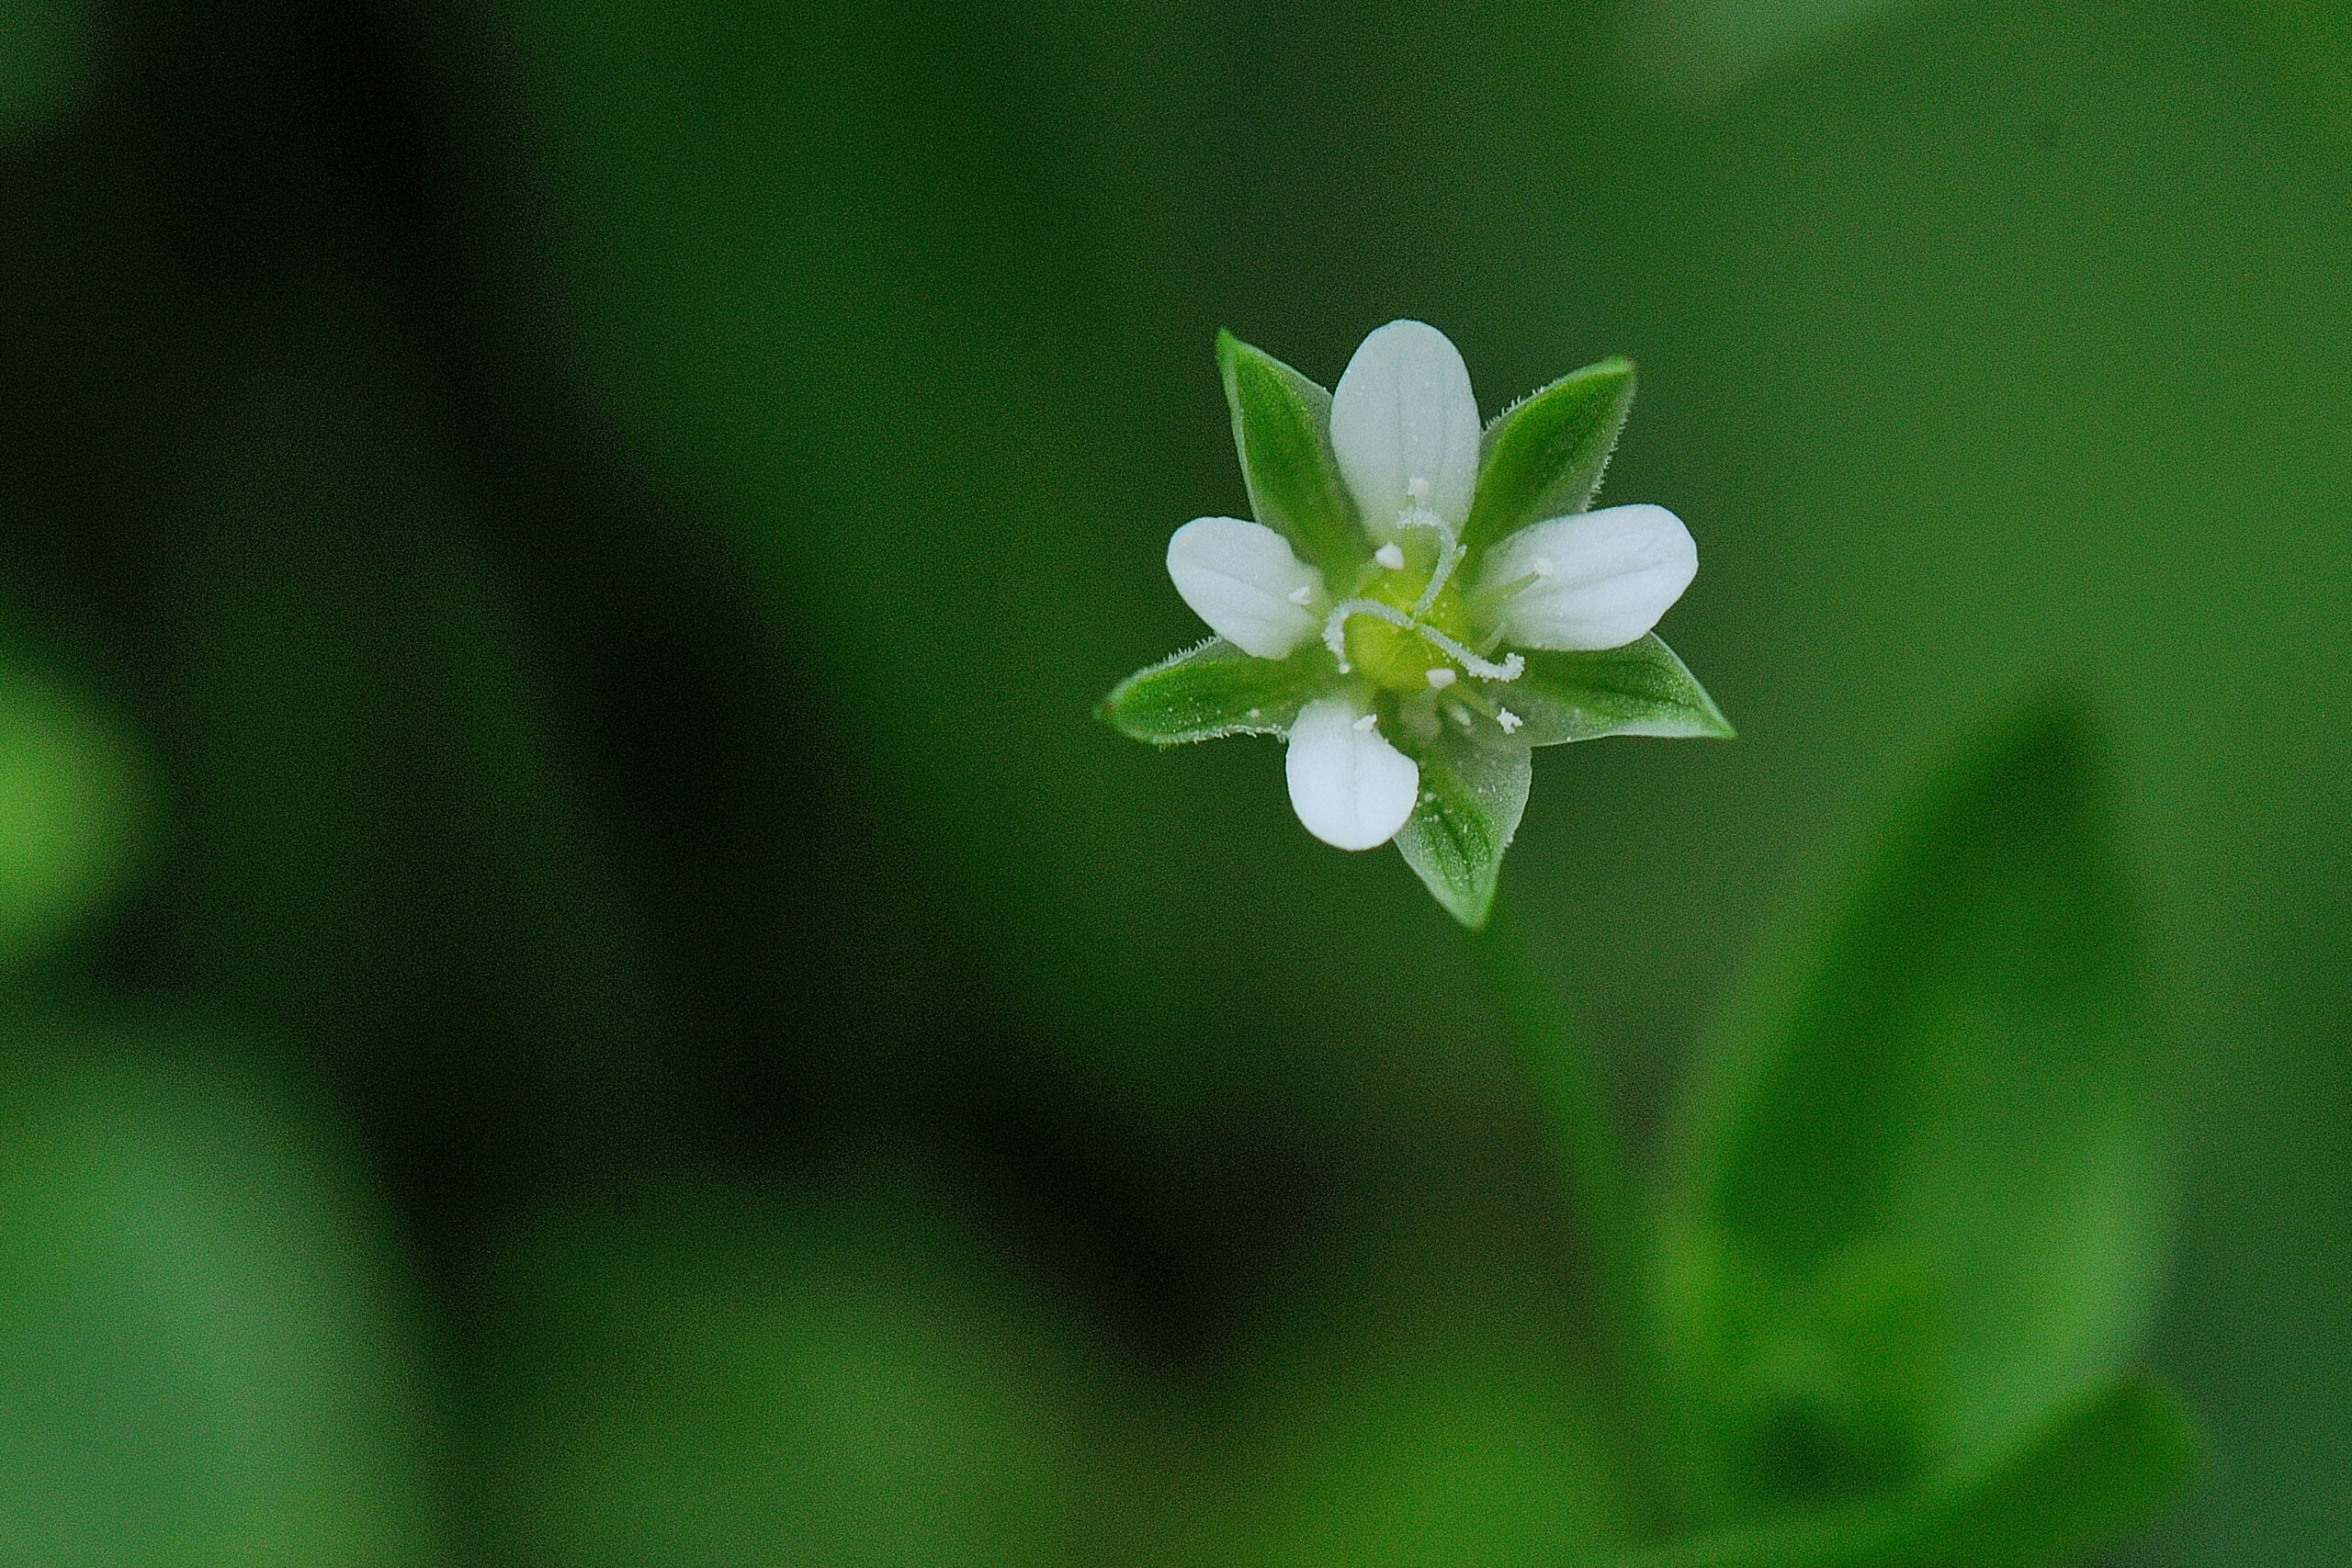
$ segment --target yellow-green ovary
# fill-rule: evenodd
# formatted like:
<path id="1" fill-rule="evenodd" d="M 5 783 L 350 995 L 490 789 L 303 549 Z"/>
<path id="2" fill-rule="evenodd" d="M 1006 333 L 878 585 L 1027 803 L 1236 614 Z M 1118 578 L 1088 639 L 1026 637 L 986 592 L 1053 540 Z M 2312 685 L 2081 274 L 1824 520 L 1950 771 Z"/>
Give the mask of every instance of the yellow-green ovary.
<path id="1" fill-rule="evenodd" d="M 1384 688 L 1402 694 L 1429 690 L 1430 670 L 1459 667 L 1434 645 L 1416 632 L 1368 615 L 1350 616 L 1346 626 L 1345 643 L 1349 663 Z M 1459 587 L 1450 581 L 1419 619 L 1466 647 L 1472 636 Z M 1409 572 L 1390 573 L 1384 581 L 1367 587 L 1364 595 L 1408 613 L 1428 581 Z"/>

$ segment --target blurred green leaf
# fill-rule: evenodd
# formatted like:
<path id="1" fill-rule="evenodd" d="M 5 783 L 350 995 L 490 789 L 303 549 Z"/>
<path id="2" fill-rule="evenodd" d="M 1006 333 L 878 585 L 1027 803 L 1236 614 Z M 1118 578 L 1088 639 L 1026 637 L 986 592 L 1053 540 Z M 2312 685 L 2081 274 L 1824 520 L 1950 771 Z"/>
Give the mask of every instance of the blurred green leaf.
<path id="1" fill-rule="evenodd" d="M 488 1371 L 485 1398 L 504 1406 L 485 1438 L 494 1536 L 514 1562 L 639 1568 L 776 1562 L 813 1568 L 953 1568 L 1086 1561 L 1074 1543 L 1086 1519 L 1077 1486 L 1080 1389 L 1055 1329 L 1011 1287 L 974 1239 L 910 1200 L 786 1205 L 700 1195 L 615 1220 L 545 1224 L 506 1272 L 507 1320 Z"/>
<path id="2" fill-rule="evenodd" d="M 1140 671 L 1120 683 L 1104 700 L 1100 710 L 1105 720 L 1129 738 L 1165 745 L 1203 740 L 1238 734 L 1284 735 L 1300 707 L 1316 694 L 1329 678 L 1329 655 L 1318 643 L 1282 660 L 1253 658 L 1221 638 L 1213 637 Z"/>
<path id="3" fill-rule="evenodd" d="M 1680 1371 L 1702 1517 L 1883 1493 L 1924 1477 L 1980 1468 L 2062 1406 L 2113 1376 L 2146 1312 L 2165 1217 L 2146 1059 L 2091 739 L 2080 712 L 2057 703 L 2036 708 L 1939 781 L 1867 863 L 1860 885 L 1736 1010 L 1682 1126 L 1663 1228 L 1656 1301 L 1666 1350 Z"/>
<path id="4" fill-rule="evenodd" d="M 1331 396 L 1326 389 L 1281 362 L 1221 330 L 1217 339 L 1217 356 L 1232 418 L 1235 441 L 1256 520 L 1287 536 L 1335 589 L 1342 588 L 1370 552 L 1354 519 L 1352 502 L 1340 478 L 1329 436 Z"/>
<path id="5" fill-rule="evenodd" d="M 1532 773 L 1528 746 L 1516 743 L 1487 744 L 1449 728 L 1442 729 L 1436 742 L 1419 754 L 1420 795 L 1396 842 L 1404 857 L 1440 904 L 1470 930 L 1483 929 L 1492 908 L 1502 860 L 1522 817 Z"/>
<path id="6" fill-rule="evenodd" d="M 1628 415 L 1636 384 L 1633 363 L 1615 357 L 1570 373 L 1514 404 L 1490 423 L 1482 438 L 1482 461 L 1472 509 L 1460 542 L 1477 550 L 1534 522 L 1583 512 L 1589 506 Z"/>
<path id="7" fill-rule="evenodd" d="M 1622 648 L 1595 651 L 1526 653 L 1527 669 L 1516 682 L 1486 687 L 1488 697 L 1508 706 L 1524 721 L 1519 738 L 1538 747 L 1616 735 L 1729 739 L 1735 732 L 1713 702 L 1671 649 L 1653 633 Z"/>
<path id="8" fill-rule="evenodd" d="M 2061 1568 L 2144 1528 L 2182 1492 L 2194 1468 L 2199 1445 L 2184 1411 L 2171 1392 L 2149 1380 L 2127 1377 L 2051 1421 L 2018 1453 L 1984 1474 L 1885 1505 L 1871 1506 L 1754 1530 L 1697 1538 L 1620 1558 L 1619 1568 Z"/>
<path id="9" fill-rule="evenodd" d="M 20 1027 L 0 1072 L 0 1562 L 51 1564 L 370 1565 L 430 1561 L 413 1453 L 415 1391 L 407 1385 L 384 1277 L 379 1225 L 361 1201 L 342 1150 L 267 1091 L 224 1085 L 220 1072 L 164 1067 L 120 1056 L 117 1041 Z"/>
<path id="10" fill-rule="evenodd" d="M 115 884 L 133 845 L 144 790 L 140 770 L 124 740 L 93 711 L 48 684 L 0 665 L 0 973 L 12 968 L 102 898 Z"/>

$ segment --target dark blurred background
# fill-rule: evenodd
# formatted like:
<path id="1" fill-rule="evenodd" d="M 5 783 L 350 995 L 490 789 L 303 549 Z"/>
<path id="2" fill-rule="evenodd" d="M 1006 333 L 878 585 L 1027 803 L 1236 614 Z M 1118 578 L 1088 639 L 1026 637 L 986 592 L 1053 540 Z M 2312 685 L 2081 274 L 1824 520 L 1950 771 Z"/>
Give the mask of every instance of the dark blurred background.
<path id="1" fill-rule="evenodd" d="M 1210 0 L 959 6 L 6 0 L 0 49 L 0 958 L 8 995 L 0 1224 L 0 1558 L 30 1562 L 1489 1562 L 1557 1561 L 1610 1527 L 1611 1482 L 1587 1415 L 1576 1215 L 1477 953 L 1391 855 L 1329 852 L 1295 828 L 1268 744 L 1151 754 L 1090 716 L 1113 681 L 1199 635 L 1159 564 L 1175 525 L 1245 507 L 1210 346 L 1222 324 L 1329 384 L 1371 326 L 1417 315 L 1461 344 L 1487 411 L 1578 364 L 1625 352 L 1645 379 L 1606 496 L 1673 506 L 1701 541 L 1701 579 L 1663 628 L 1743 731 L 1728 747 L 1616 741 L 1544 753 L 1502 908 L 1638 1126 L 1646 1128 L 1761 933 L 1956 734 L 2054 674 L 2090 694 L 2106 725 L 2182 1131 L 2177 1258 L 2149 1355 L 2201 1412 L 2211 1451 L 2199 1491 L 2132 1562 L 2321 1564 L 2352 1556 L 2352 756 L 2344 692 L 2352 585 L 2352 19 L 2317 2 L 1671 0 L 1277 7 Z"/>

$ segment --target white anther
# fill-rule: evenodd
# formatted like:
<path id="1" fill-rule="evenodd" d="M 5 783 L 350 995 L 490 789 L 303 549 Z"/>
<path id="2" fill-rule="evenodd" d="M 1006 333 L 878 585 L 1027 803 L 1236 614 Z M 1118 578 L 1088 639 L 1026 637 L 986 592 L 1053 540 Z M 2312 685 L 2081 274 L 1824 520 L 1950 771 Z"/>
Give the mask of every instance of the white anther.
<path id="1" fill-rule="evenodd" d="M 1245 716 L 1249 719 L 1255 720 L 1262 717 L 1262 711 L 1260 707 L 1252 706 L 1247 710 Z"/>
<path id="2" fill-rule="evenodd" d="M 1376 714 L 1367 713 L 1355 721 L 1353 728 L 1359 733 L 1370 733 L 1376 729 L 1378 721 Z"/>
<path id="3" fill-rule="evenodd" d="M 1311 585 L 1302 584 L 1290 592 L 1286 597 L 1291 604 L 1303 607 L 1308 604 L 1312 598 L 1314 591 Z"/>
<path id="4" fill-rule="evenodd" d="M 1531 569 L 1536 577 L 1545 579 L 1553 577 L 1556 569 L 1551 558 L 1539 556 L 1534 558 L 1531 564 Z"/>
<path id="5" fill-rule="evenodd" d="M 1375 553 L 1374 559 L 1384 568 L 1392 571 L 1401 570 L 1406 562 L 1401 547 L 1396 544 L 1392 542 L 1380 547 Z"/>
<path id="6" fill-rule="evenodd" d="M 1464 705 L 1457 702 L 1453 705 L 1449 710 L 1452 717 L 1459 727 L 1466 730 L 1472 728 L 1475 721 L 1472 711 Z"/>
<path id="7" fill-rule="evenodd" d="M 1409 479 L 1407 487 L 1407 493 L 1417 508 L 1426 507 L 1431 493 L 1431 483 L 1426 477 L 1416 475 Z"/>
<path id="8" fill-rule="evenodd" d="M 1506 734 L 1515 733 L 1521 726 L 1523 722 L 1521 718 L 1507 708 L 1498 708 L 1497 712 L 1497 720 Z"/>
<path id="9" fill-rule="evenodd" d="M 1426 673 L 1429 685 L 1433 689 L 1442 690 L 1453 684 L 1458 677 L 1458 671 L 1450 666 L 1439 666 L 1429 669 Z"/>

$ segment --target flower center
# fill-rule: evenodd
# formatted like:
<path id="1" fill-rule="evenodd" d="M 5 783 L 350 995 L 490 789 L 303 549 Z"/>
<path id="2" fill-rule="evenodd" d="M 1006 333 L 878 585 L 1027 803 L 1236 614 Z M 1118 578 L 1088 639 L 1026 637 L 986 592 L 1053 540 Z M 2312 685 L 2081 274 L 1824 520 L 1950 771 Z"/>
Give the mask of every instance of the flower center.
<path id="1" fill-rule="evenodd" d="M 1473 617 L 1454 576 L 1466 554 L 1434 514 L 1424 514 L 1419 502 L 1426 483 L 1416 479 L 1415 502 L 1398 514 L 1400 536 L 1383 543 L 1359 574 L 1354 593 L 1330 608 L 1322 636 L 1341 673 L 1367 678 L 1382 693 L 1428 695 L 1451 686 L 1464 674 L 1503 682 L 1518 679 L 1525 662 L 1516 652 L 1496 664 L 1469 647 Z"/>
<path id="2" fill-rule="evenodd" d="M 1345 623 L 1345 660 L 1384 689 L 1408 694 L 1450 683 L 1463 672 L 1459 662 L 1413 626 L 1405 626 L 1369 612 L 1350 616 Z M 1438 632 L 1455 644 L 1466 645 L 1471 635 L 1468 614 L 1459 587 L 1449 580 L 1417 616 L 1414 613 L 1429 586 L 1428 571 L 1385 570 L 1364 587 L 1362 597 L 1404 614 L 1404 618 Z"/>

